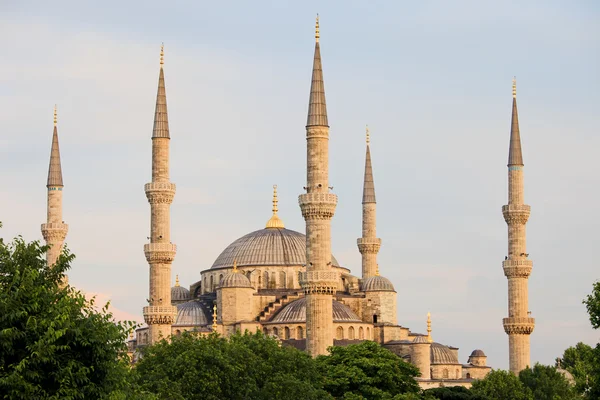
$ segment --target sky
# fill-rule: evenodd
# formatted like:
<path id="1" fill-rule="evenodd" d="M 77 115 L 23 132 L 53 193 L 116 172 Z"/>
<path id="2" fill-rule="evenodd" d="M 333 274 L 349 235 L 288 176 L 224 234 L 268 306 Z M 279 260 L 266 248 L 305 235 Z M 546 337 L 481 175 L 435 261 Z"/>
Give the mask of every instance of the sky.
<path id="1" fill-rule="evenodd" d="M 171 181 L 178 185 L 172 208 L 172 241 L 179 246 L 172 270 L 185 286 L 197 281 L 227 245 L 249 232 L 263 228 L 271 213 L 272 184 L 278 184 L 280 216 L 288 228 L 304 232 L 304 222 L 296 200 L 305 185 L 306 150 L 305 128 L 313 53 L 315 13 L 321 14 L 321 48 L 330 128 L 330 182 L 340 199 L 332 224 L 332 251 L 340 263 L 359 276 L 361 261 L 355 239 L 361 235 L 361 206 L 366 124 L 370 127 L 374 175 L 378 204 L 378 235 L 383 242 L 379 257 L 381 274 L 391 279 L 398 293 L 398 322 L 417 332 L 425 332 L 427 311 L 432 313 L 434 340 L 460 348 L 460 362 L 465 362 L 472 349 L 483 348 L 492 367 L 508 368 L 508 340 L 501 323 L 507 315 L 507 282 L 501 267 L 507 251 L 507 229 L 500 210 L 507 201 L 507 164 L 511 106 L 511 79 L 516 76 L 525 176 L 525 202 L 533 207 L 527 227 L 528 250 L 534 266 L 529 282 L 529 302 L 536 326 L 531 338 L 532 361 L 550 364 L 568 347 L 580 342 L 598 343 L 598 333 L 591 329 L 582 301 L 600 275 L 597 262 L 600 184 L 599 131 L 600 87 L 600 7 L 596 1 L 424 1 L 412 2 L 376 1 L 240 1 L 218 2 L 192 1 L 5 1 L 0 2 L 0 125 L 0 165 L 3 181 L 0 190 L 1 237 L 41 240 L 40 224 L 46 219 L 46 181 L 51 142 L 53 105 L 58 104 L 58 124 L 64 182 L 64 221 L 70 225 L 66 244 L 77 257 L 69 274 L 72 285 L 111 304 L 116 317 L 140 320 L 148 289 L 148 267 L 142 250 L 149 232 L 149 208 L 143 188 L 151 176 L 151 139 L 161 43 L 165 43 L 165 70 L 171 139 Z"/>

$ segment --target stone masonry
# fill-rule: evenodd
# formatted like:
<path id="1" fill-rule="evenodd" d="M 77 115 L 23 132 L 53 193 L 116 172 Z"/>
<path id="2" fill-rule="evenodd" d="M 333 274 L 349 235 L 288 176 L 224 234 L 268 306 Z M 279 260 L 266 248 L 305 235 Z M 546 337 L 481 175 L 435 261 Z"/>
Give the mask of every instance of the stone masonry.
<path id="1" fill-rule="evenodd" d="M 152 182 L 145 184 L 145 193 L 151 207 L 151 224 L 150 243 L 144 245 L 144 252 L 150 268 L 148 305 L 143 310 L 144 318 L 149 327 L 150 336 L 149 340 L 151 344 L 163 338 L 168 338 L 171 334 L 171 326 L 176 315 L 176 308 L 171 303 L 171 265 L 176 253 L 176 246 L 170 242 L 170 206 L 173 200 L 175 192 L 175 185 L 169 181 L 169 154 L 170 136 L 169 131 L 163 65 L 163 51 L 161 47 L 161 57 L 158 88 L 152 139 Z"/>
<path id="2" fill-rule="evenodd" d="M 502 207 L 503 216 L 508 226 L 508 255 L 503 263 L 504 273 L 508 280 L 508 318 L 503 319 L 504 330 L 509 336 L 509 370 L 516 374 L 530 365 L 530 334 L 534 331 L 535 319 L 530 317 L 530 313 L 528 309 L 528 278 L 532 269 L 532 261 L 528 259 L 526 251 L 526 224 L 530 214 L 530 206 L 524 204 L 524 194 L 523 165 L 516 99 L 516 83 L 513 79 L 513 93 L 512 116 L 508 169 L 509 190 L 508 199 L 508 204 Z"/>
<path id="3" fill-rule="evenodd" d="M 62 250 L 62 246 L 67 234 L 68 226 L 62 219 L 62 207 L 63 183 L 60 156 L 57 127 L 57 112 L 55 106 L 54 113 L 54 126 L 48 176 L 47 185 L 47 222 L 41 225 L 42 234 L 46 244 L 50 246 L 46 254 L 47 258 L 47 264 L 51 266 L 55 264 Z M 68 285 L 68 278 L 65 276 L 63 283 Z"/>
<path id="4" fill-rule="evenodd" d="M 367 142 L 366 151 L 362 206 L 362 237 L 357 240 L 357 244 L 362 257 L 362 279 L 377 275 L 377 255 L 381 246 L 381 239 L 376 237 L 376 201 L 370 151 L 370 140 L 368 128 L 367 129 Z"/>
<path id="5" fill-rule="evenodd" d="M 327 353 L 327 348 L 333 345 L 333 311 L 332 307 L 333 297 L 336 291 L 339 275 L 332 270 L 331 255 L 331 222 L 337 203 L 337 196 L 329 193 L 328 178 L 328 153 L 329 135 L 319 41 L 319 23 L 317 17 L 316 30 L 316 39 L 309 106 L 306 130 L 307 140 L 307 180 L 306 193 L 299 196 L 299 204 L 306 223 L 306 271 L 302 274 L 301 285 L 307 298 L 306 325 L 306 350 L 314 357 Z"/>

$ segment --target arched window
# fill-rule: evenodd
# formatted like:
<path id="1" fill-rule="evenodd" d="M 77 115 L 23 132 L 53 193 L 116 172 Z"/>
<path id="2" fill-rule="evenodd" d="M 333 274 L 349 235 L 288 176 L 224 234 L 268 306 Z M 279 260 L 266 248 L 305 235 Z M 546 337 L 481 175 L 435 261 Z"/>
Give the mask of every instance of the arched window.
<path id="1" fill-rule="evenodd" d="M 363 327 L 359 327 L 359 337 L 357 337 L 361 340 L 364 340 L 364 331 Z"/>
<path id="2" fill-rule="evenodd" d="M 366 329 L 366 339 L 368 340 L 372 339 L 371 338 L 370 328 L 368 326 Z"/>
<path id="3" fill-rule="evenodd" d="M 467 379 L 471 379 L 471 374 L 469 373 L 467 373 L 466 376 Z"/>
<path id="4" fill-rule="evenodd" d="M 276 327 L 274 327 L 272 333 L 273 331 L 273 335 L 279 337 L 278 330 L 278 328 Z"/>
<path id="5" fill-rule="evenodd" d="M 449 377 L 449 373 L 448 369 L 443 369 L 442 378 L 444 379 L 448 379 Z"/>
<path id="6" fill-rule="evenodd" d="M 456 371 L 456 379 L 459 379 L 460 378 L 459 374 L 459 370 L 457 368 Z"/>
<path id="7" fill-rule="evenodd" d="M 285 340 L 290 339 L 290 329 L 287 327 L 285 327 L 284 330 L 284 337 L 283 337 Z"/>
<path id="8" fill-rule="evenodd" d="M 279 274 L 280 286 L 280 288 L 287 288 L 286 275 L 287 274 L 283 271 L 282 270 Z"/>
<path id="9" fill-rule="evenodd" d="M 341 340 L 343 339 L 343 327 L 339 326 L 338 327 L 336 331 L 336 339 Z"/>
<path id="10" fill-rule="evenodd" d="M 218 283 L 219 281 L 219 286 L 221 286 L 223 278 L 223 274 L 221 274 L 219 275 L 219 279 Z"/>
<path id="11" fill-rule="evenodd" d="M 298 326 L 296 330 L 296 339 L 299 339 L 297 340 L 303 339 L 303 328 L 300 326 Z"/>
<path id="12" fill-rule="evenodd" d="M 350 340 L 354 340 L 355 338 L 355 334 L 354 327 L 351 326 L 348 330 L 348 337 Z"/>
<path id="13" fill-rule="evenodd" d="M 263 280 L 264 282 L 263 281 L 264 288 L 266 288 L 268 289 L 270 285 L 269 284 L 269 275 L 267 271 L 264 272 Z"/>
<path id="14" fill-rule="evenodd" d="M 377 315 L 375 313 L 373 316 L 373 323 L 376 324 L 378 319 Z"/>
<path id="15" fill-rule="evenodd" d="M 148 333 L 144 333 L 144 343 L 147 344 L 148 344 Z"/>
<path id="16" fill-rule="evenodd" d="M 261 288 L 262 286 L 262 276 L 261 271 L 257 271 L 258 283 L 258 288 Z"/>
<path id="17" fill-rule="evenodd" d="M 210 287 L 209 292 L 212 292 L 214 289 L 214 278 L 212 274 L 210 277 Z"/>
<path id="18" fill-rule="evenodd" d="M 263 333 L 264 335 L 268 335 L 268 330 L 265 326 L 263 329 Z"/>
<path id="19" fill-rule="evenodd" d="M 180 330 L 176 330 L 176 336 L 180 336 L 181 335 L 181 331 Z"/>

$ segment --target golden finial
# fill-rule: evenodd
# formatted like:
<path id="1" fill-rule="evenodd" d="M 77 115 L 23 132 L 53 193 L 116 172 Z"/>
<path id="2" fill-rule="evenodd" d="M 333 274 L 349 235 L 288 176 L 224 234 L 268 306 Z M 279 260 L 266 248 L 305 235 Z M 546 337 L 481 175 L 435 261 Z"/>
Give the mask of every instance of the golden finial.
<path id="1" fill-rule="evenodd" d="M 233 266 L 233 272 L 236 273 L 238 272 L 237 265 L 237 261 L 238 260 L 234 259 Z"/>
<path id="2" fill-rule="evenodd" d="M 57 126 L 57 106 L 55 103 L 54 110 L 54 126 Z"/>
<path id="3" fill-rule="evenodd" d="M 513 77 L 512 84 L 512 92 L 513 98 L 516 98 L 516 77 L 517 76 Z"/>
<path id="4" fill-rule="evenodd" d="M 376 269 L 375 276 L 380 276 L 379 270 L 379 266 L 380 265 L 376 264 Z"/>
<path id="5" fill-rule="evenodd" d="M 319 42 L 320 35 L 319 30 L 319 15 L 317 12 L 316 21 L 315 32 L 315 36 L 316 42 Z"/>
<path id="6" fill-rule="evenodd" d="M 432 343 L 433 341 L 431 334 L 432 329 L 431 328 L 431 316 L 430 312 L 428 312 L 427 317 L 427 331 L 428 333 L 427 338 L 429 343 Z"/>
<path id="7" fill-rule="evenodd" d="M 368 125 L 366 125 L 366 144 L 369 145 L 370 143 L 370 133 Z"/>
<path id="8" fill-rule="evenodd" d="M 212 325 L 213 331 L 215 331 L 217 327 L 217 307 L 216 303 L 213 307 L 213 321 Z"/>
<path id="9" fill-rule="evenodd" d="M 272 200 L 273 206 L 272 210 L 273 214 L 271 218 L 269 220 L 266 225 L 266 228 L 284 228 L 284 225 L 281 219 L 277 216 L 278 208 L 278 207 L 277 185 L 273 185 L 273 198 Z"/>
<path id="10" fill-rule="evenodd" d="M 178 275 L 176 275 L 176 281 L 175 286 L 178 287 L 180 286 L 180 284 Z"/>
<path id="11" fill-rule="evenodd" d="M 160 64 L 161 66 L 164 65 L 164 43 L 161 44 L 160 59 Z"/>

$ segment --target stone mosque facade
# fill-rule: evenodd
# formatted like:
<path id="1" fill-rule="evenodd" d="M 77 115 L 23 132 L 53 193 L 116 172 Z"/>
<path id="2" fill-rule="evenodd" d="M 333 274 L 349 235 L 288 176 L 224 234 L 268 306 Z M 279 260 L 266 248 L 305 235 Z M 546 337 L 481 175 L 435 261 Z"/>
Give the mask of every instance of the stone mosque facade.
<path id="1" fill-rule="evenodd" d="M 368 129 L 362 202 L 362 235 L 356 241 L 362 260 L 361 277 L 356 277 L 331 254 L 331 220 L 335 212 L 337 196 L 330 192 L 328 177 L 329 122 L 327 115 L 317 19 L 315 49 L 306 129 L 307 149 L 307 179 L 304 193 L 299 195 L 299 205 L 306 224 L 305 233 L 288 229 L 278 215 L 277 186 L 273 187 L 272 214 L 263 228 L 241 236 L 222 251 L 210 267 L 200 272 L 200 280 L 184 288 L 177 277 L 172 288 L 172 265 L 177 247 L 170 240 L 170 206 L 177 188 L 169 179 L 169 146 L 170 142 L 162 48 L 152 142 L 152 180 L 144 186 L 151 212 L 151 233 L 144 250 L 149 267 L 149 290 L 148 305 L 142 309 L 146 325 L 138 329 L 128 344 L 132 352 L 156 341 L 190 331 L 203 336 L 214 332 L 226 336 L 238 331 L 261 331 L 278 339 L 282 343 L 308 352 L 314 356 L 327 353 L 328 346 L 351 344 L 371 339 L 417 366 L 421 374 L 418 380 L 423 388 L 458 385 L 469 386 L 474 379 L 483 378 L 491 369 L 482 350 L 473 350 L 465 362 L 460 362 L 458 348 L 433 341 L 430 315 L 427 316 L 427 333 L 419 333 L 397 323 L 397 293 L 392 282 L 381 274 L 377 261 L 381 242 L 376 233 L 376 198 Z M 527 303 L 527 281 L 532 265 L 525 252 L 525 226 L 530 208 L 523 203 L 523 166 L 516 105 L 516 89 L 513 82 L 513 108 L 509 158 L 509 204 L 502 208 L 509 230 L 509 252 L 502 266 L 509 283 L 509 317 L 502 321 L 509 338 L 510 369 L 516 373 L 529 365 L 529 334 L 533 331 L 534 321 L 529 315 Z M 43 237 L 52 247 L 48 254 L 48 264 L 54 264 L 67 234 L 67 226 L 62 219 L 62 177 L 55 112 L 55 120 L 48 178 L 48 220 L 42 227 Z"/>

